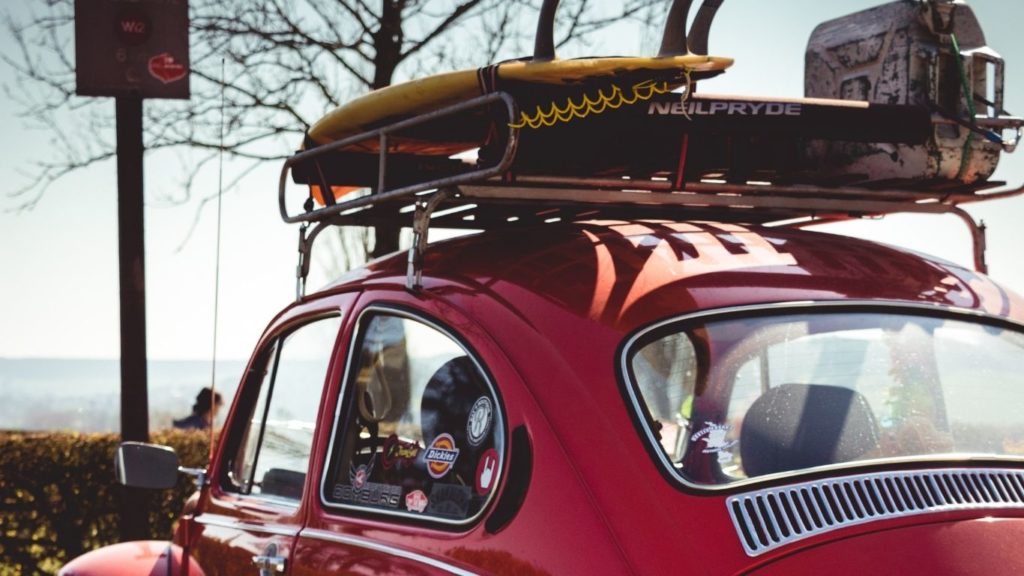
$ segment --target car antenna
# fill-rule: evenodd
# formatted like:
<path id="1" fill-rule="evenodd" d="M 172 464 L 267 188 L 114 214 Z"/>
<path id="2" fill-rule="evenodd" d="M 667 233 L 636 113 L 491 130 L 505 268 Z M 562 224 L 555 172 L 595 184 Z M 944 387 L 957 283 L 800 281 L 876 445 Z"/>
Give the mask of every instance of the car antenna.
<path id="1" fill-rule="evenodd" d="M 215 426 L 214 417 L 216 413 L 216 372 L 219 306 L 220 260 L 221 252 L 222 205 L 223 185 L 223 167 L 225 131 L 225 60 L 222 56 L 221 63 L 221 88 L 218 165 L 218 181 L 216 219 L 215 277 L 214 288 L 213 317 L 213 330 L 212 339 L 210 396 L 211 400 L 211 419 L 209 429 L 209 449 L 208 462 L 212 463 L 214 452 Z"/>

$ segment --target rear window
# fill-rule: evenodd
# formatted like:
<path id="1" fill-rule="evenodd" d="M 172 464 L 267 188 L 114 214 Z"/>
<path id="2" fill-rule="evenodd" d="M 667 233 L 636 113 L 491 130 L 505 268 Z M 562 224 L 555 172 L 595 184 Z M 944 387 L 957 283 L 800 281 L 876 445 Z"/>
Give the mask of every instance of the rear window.
<path id="1" fill-rule="evenodd" d="M 946 318 L 899 313 L 808 311 L 761 317 L 686 320 L 660 326 L 637 339 L 627 350 L 624 365 L 631 394 L 648 436 L 664 460 L 686 483 L 703 486 L 723 486 L 755 478 L 832 466 L 910 458 L 957 459 L 968 457 L 1024 458 L 1024 336 L 1019 329 L 976 323 L 973 319 Z"/>

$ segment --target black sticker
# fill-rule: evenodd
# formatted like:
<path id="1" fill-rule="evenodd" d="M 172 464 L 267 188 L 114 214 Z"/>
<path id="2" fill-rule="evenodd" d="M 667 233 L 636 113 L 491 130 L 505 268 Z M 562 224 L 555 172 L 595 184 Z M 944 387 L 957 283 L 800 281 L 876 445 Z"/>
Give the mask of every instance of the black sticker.
<path id="1" fill-rule="evenodd" d="M 426 512 L 433 515 L 462 519 L 468 517 L 470 504 L 472 499 L 472 488 L 467 486 L 435 483 L 432 487 Z"/>

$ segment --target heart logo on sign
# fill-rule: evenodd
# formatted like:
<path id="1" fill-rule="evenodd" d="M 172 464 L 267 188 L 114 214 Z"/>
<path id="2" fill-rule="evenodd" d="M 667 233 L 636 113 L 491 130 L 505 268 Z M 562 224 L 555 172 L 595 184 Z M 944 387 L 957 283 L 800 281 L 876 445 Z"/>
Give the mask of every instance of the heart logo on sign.
<path id="1" fill-rule="evenodd" d="M 176 61 L 172 55 L 165 52 L 149 59 L 148 66 L 150 74 L 165 84 L 177 81 L 185 77 L 188 71 L 184 65 Z"/>

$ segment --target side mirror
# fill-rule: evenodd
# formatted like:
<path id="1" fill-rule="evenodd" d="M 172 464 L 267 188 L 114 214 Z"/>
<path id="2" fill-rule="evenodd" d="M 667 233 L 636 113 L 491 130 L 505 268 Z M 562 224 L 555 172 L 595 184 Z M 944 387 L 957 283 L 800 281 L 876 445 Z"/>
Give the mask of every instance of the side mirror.
<path id="1" fill-rule="evenodd" d="M 136 442 L 122 442 L 117 450 L 115 460 L 115 472 L 119 483 L 125 486 L 150 489 L 163 489 L 170 488 L 176 485 L 179 471 L 179 461 L 177 455 L 173 449 L 166 446 Z"/>

